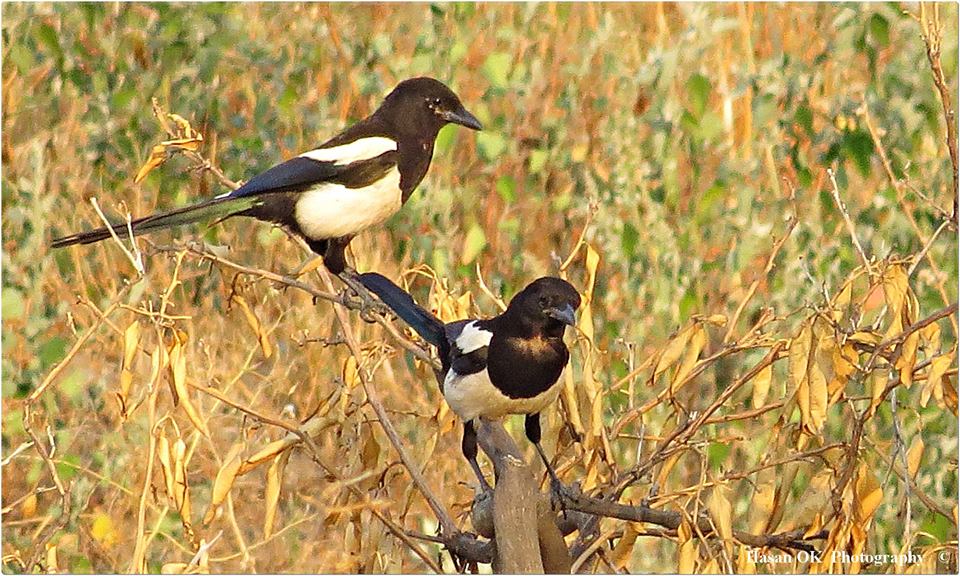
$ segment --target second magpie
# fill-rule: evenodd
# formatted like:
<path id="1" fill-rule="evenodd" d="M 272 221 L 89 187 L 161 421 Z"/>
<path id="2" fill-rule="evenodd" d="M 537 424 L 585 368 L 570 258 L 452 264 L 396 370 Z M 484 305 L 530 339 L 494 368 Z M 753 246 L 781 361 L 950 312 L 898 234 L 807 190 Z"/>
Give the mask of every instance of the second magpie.
<path id="1" fill-rule="evenodd" d="M 366 273 L 359 276 L 361 284 L 376 295 L 425 340 L 438 348 L 441 365 L 440 379 L 444 397 L 451 408 L 464 422 L 462 451 L 484 488 L 489 488 L 477 462 L 477 438 L 474 424 L 475 418 L 495 419 L 510 414 L 525 414 L 525 434 L 535 446 L 549 473 L 555 490 L 559 488 L 559 480 L 540 444 L 541 432 L 539 413 L 556 399 L 561 387 L 560 376 L 569 359 L 569 352 L 563 339 L 566 326 L 575 326 L 575 312 L 581 301 L 579 293 L 566 281 L 553 277 L 542 277 L 531 283 L 513 298 L 504 312 L 494 318 L 461 320 L 446 324 L 417 304 L 407 292 L 379 273 Z"/>
<path id="2" fill-rule="evenodd" d="M 356 234 L 369 227 L 380 224 L 400 209 L 424 177 L 429 167 L 437 134 L 445 124 L 454 123 L 476 130 L 482 125 L 463 105 L 457 95 L 442 83 L 432 78 L 421 77 L 401 81 L 373 114 L 317 147 L 262 172 L 237 189 L 196 204 L 132 220 L 130 227 L 135 235 L 211 219 L 222 220 L 232 216 L 246 216 L 283 225 L 304 239 L 313 251 L 324 257 L 324 263 L 331 272 L 339 275 L 346 269 L 345 248 Z M 110 237 L 110 228 L 100 228 L 52 240 L 52 247 L 94 243 Z M 123 222 L 112 229 L 120 238 L 128 235 L 127 226 Z"/>

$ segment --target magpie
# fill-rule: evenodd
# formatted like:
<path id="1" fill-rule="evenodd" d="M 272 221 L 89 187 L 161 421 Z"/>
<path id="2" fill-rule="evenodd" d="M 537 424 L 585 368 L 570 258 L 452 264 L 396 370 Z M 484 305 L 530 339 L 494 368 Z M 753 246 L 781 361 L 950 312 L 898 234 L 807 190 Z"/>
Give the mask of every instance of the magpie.
<path id="1" fill-rule="evenodd" d="M 323 257 L 325 266 L 339 276 L 346 269 L 345 250 L 352 238 L 364 229 L 380 224 L 399 210 L 425 176 L 431 162 L 435 141 L 440 129 L 450 122 L 476 130 L 483 128 L 477 118 L 467 110 L 453 91 L 438 80 L 426 77 L 407 79 L 397 85 L 374 113 L 319 146 L 260 173 L 238 188 L 192 205 L 132 220 L 130 227 L 135 235 L 211 219 L 218 221 L 234 216 L 246 216 L 281 225 L 303 238 L 312 250 Z M 52 248 L 93 243 L 110 237 L 110 229 L 105 227 L 52 240 Z M 127 226 L 123 222 L 112 229 L 120 237 L 128 236 Z"/>
<path id="2" fill-rule="evenodd" d="M 566 326 L 576 326 L 575 312 L 581 303 L 580 293 L 566 281 L 553 277 L 540 277 L 515 295 L 503 313 L 490 319 L 465 319 L 445 324 L 434 315 L 417 304 L 407 292 L 382 275 L 375 273 L 364 273 L 359 276 L 360 283 L 376 295 L 401 319 L 417 332 L 424 340 L 438 349 L 441 365 L 438 377 L 446 403 L 463 421 L 462 451 L 485 490 L 490 488 L 477 463 L 478 448 L 475 418 L 495 419 L 511 414 L 525 414 L 525 435 L 535 446 L 550 475 L 554 492 L 562 486 L 540 443 L 541 433 L 539 413 L 556 399 L 561 387 L 560 377 L 569 359 L 569 352 L 563 340 Z"/>

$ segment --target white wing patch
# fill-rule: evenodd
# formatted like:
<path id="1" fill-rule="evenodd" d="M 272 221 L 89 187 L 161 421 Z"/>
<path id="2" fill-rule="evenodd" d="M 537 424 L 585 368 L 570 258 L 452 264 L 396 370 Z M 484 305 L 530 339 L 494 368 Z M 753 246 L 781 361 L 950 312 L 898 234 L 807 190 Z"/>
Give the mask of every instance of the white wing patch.
<path id="1" fill-rule="evenodd" d="M 383 222 L 399 210 L 402 203 L 400 184 L 400 173 L 395 165 L 385 176 L 372 184 L 361 188 L 348 188 L 342 185 L 333 183 L 321 183 L 301 194 L 296 204 L 294 216 L 302 232 L 310 239 L 317 240 L 353 235 L 367 228 Z"/>
<path id="2" fill-rule="evenodd" d="M 491 339 L 493 334 L 490 332 L 482 329 L 477 325 L 476 320 L 465 325 L 460 333 L 455 340 L 455 344 L 463 354 L 468 354 L 478 349 L 489 345 Z"/>
<path id="3" fill-rule="evenodd" d="M 303 153 L 299 156 L 322 162 L 332 162 L 338 165 L 344 165 L 359 161 L 371 159 L 387 152 L 398 150 L 397 142 L 387 137 L 367 137 L 339 146 L 317 149 Z"/>

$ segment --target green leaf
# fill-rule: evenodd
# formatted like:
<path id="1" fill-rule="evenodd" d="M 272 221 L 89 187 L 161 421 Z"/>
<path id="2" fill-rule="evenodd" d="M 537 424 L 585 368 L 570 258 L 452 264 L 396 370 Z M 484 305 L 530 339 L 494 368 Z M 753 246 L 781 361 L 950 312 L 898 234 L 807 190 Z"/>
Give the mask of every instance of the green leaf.
<path id="1" fill-rule="evenodd" d="M 477 144 L 481 157 L 488 162 L 491 162 L 499 157 L 506 150 L 507 142 L 505 138 L 501 134 L 494 132 L 484 131 L 477 134 Z"/>
<path id="2" fill-rule="evenodd" d="M 484 231 L 478 224 L 473 224 L 467 233 L 464 241 L 464 245 L 461 257 L 461 264 L 467 264 L 472 263 L 486 246 L 487 242 Z"/>
<path id="3" fill-rule="evenodd" d="M 805 130 L 809 136 L 814 136 L 813 125 L 813 114 L 810 108 L 805 104 L 801 104 L 797 109 L 795 113 L 794 122 Z"/>
<path id="4" fill-rule="evenodd" d="M 639 233 L 636 227 L 634 227 L 630 222 L 624 222 L 623 230 L 621 234 L 621 247 L 624 254 L 629 255 L 633 255 L 639 240 Z"/>
<path id="5" fill-rule="evenodd" d="M 869 20 L 869 27 L 870 35 L 879 46 L 883 47 L 889 44 L 889 31 L 890 27 L 887 19 L 878 13 L 874 13 Z"/>
<path id="6" fill-rule="evenodd" d="M 62 58 L 62 51 L 60 46 L 58 33 L 56 31 L 50 24 L 43 24 L 36 29 L 35 34 L 37 41 L 42 45 L 43 45 L 58 58 Z"/>
<path id="7" fill-rule="evenodd" d="M 45 368 L 54 364 L 62 359 L 66 353 L 67 341 L 63 338 L 59 336 L 55 336 L 41 345 L 38 351 L 38 356 L 41 362 L 41 366 Z"/>
<path id="8" fill-rule="evenodd" d="M 56 467 L 61 480 L 67 482 L 77 475 L 80 458 L 77 454 L 64 453 L 60 458 L 61 461 L 56 463 Z"/>
<path id="9" fill-rule="evenodd" d="M 455 63 L 461 61 L 468 51 L 468 45 L 462 41 L 456 41 L 448 52 L 447 57 L 448 62 Z"/>
<path id="10" fill-rule="evenodd" d="M 439 131 L 434 147 L 435 155 L 439 156 L 448 152 L 452 148 L 457 127 L 452 124 L 447 124 Z"/>
<path id="11" fill-rule="evenodd" d="M 711 468 L 717 470 L 721 467 L 729 454 L 731 449 L 729 445 L 725 443 L 715 442 L 710 445 L 708 449 L 708 461 Z"/>
<path id="12" fill-rule="evenodd" d="M 509 73 L 512 63 L 512 58 L 509 54 L 501 52 L 496 52 L 489 55 L 484 62 L 482 69 L 484 74 L 488 80 L 494 87 L 503 88 L 507 87 Z"/>
<path id="13" fill-rule="evenodd" d="M 0 293 L 0 313 L 6 321 L 19 319 L 23 317 L 25 307 L 22 293 L 17 289 L 10 287 L 4 287 Z"/>
<path id="14" fill-rule="evenodd" d="M 496 185 L 497 192 L 506 203 L 513 203 L 516 199 L 516 192 L 515 194 L 516 184 L 515 179 L 511 176 L 505 175 L 498 178 Z"/>
<path id="15" fill-rule="evenodd" d="M 854 162 L 861 174 L 865 177 L 869 175 L 870 171 L 870 164 L 874 149 L 872 139 L 867 131 L 859 130 L 844 133 L 843 148 L 846 156 Z"/>
<path id="16" fill-rule="evenodd" d="M 686 88 L 691 104 L 691 110 L 698 119 L 705 110 L 708 102 L 711 90 L 711 83 L 709 79 L 700 74 L 694 74 L 688 79 Z"/>
<path id="17" fill-rule="evenodd" d="M 538 149 L 531 151 L 529 158 L 529 170 L 531 174 L 536 174 L 542 171 L 548 158 L 548 152 L 545 150 Z"/>

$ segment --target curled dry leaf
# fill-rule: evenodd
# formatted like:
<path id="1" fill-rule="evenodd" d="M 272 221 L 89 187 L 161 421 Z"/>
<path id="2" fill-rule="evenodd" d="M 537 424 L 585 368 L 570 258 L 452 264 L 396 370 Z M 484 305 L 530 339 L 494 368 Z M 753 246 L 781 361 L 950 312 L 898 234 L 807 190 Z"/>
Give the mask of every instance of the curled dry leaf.
<path id="1" fill-rule="evenodd" d="M 670 386 L 670 393 L 673 394 L 681 388 L 687 377 L 693 369 L 707 341 L 707 334 L 702 324 L 696 323 L 693 327 L 693 331 L 689 339 L 689 343 L 686 347 L 683 353 L 681 362 L 674 376 Z"/>
<path id="2" fill-rule="evenodd" d="M 176 508 L 180 514 L 182 520 L 186 523 L 190 521 L 192 511 L 191 506 L 188 481 L 186 471 L 186 443 L 181 439 L 177 439 L 172 448 L 174 480 L 173 495 Z"/>
<path id="3" fill-rule="evenodd" d="M 892 264 L 885 269 L 881 279 L 885 302 L 887 306 L 887 312 L 890 322 L 883 338 L 889 338 L 901 332 L 905 326 L 903 319 L 903 313 L 904 307 L 908 301 L 908 278 L 906 272 L 900 264 Z"/>
<path id="4" fill-rule="evenodd" d="M 639 534 L 633 522 L 626 524 L 623 535 L 618 542 L 611 554 L 611 563 L 619 570 L 623 570 L 631 558 L 635 543 Z"/>
<path id="5" fill-rule="evenodd" d="M 776 495 L 775 484 L 777 479 L 776 468 L 771 467 L 760 470 L 749 510 L 750 521 L 749 526 L 752 533 L 764 533 L 773 516 L 776 503 Z"/>
<path id="6" fill-rule="evenodd" d="M 759 408 L 765 404 L 769 391 L 772 378 L 773 368 L 772 363 L 766 366 L 758 372 L 756 376 L 752 379 L 752 407 Z"/>
<path id="7" fill-rule="evenodd" d="M 127 402 L 134 375 L 132 368 L 141 338 L 140 322 L 135 320 L 124 330 L 124 343 L 119 388 L 116 397 L 119 405 L 121 420 L 126 420 L 128 413 L 128 407 Z"/>
<path id="8" fill-rule="evenodd" d="M 278 507 L 282 484 L 283 472 L 290 455 L 290 451 L 285 451 L 275 456 L 266 472 L 266 483 L 264 495 L 265 502 L 264 529 L 263 527 L 264 539 L 270 538 L 273 533 L 273 527 Z"/>
<path id="9" fill-rule="evenodd" d="M 697 328 L 697 323 L 691 323 L 672 338 L 666 347 L 662 351 L 656 364 L 656 367 L 651 377 L 650 384 L 652 385 L 661 374 L 668 369 L 680 359 L 690 339 L 693 335 Z"/>
<path id="10" fill-rule="evenodd" d="M 161 142 L 153 147 L 148 158 L 138 171 L 134 179 L 134 183 L 140 183 L 151 171 L 160 166 L 176 151 L 183 150 L 196 152 L 202 144 L 203 138 L 201 134 L 192 128 L 189 122 L 181 116 L 176 114 L 167 114 L 160 107 L 155 99 L 153 105 L 153 112 L 164 131 L 174 137 Z M 170 120 L 176 125 L 171 125 Z"/>
<path id="11" fill-rule="evenodd" d="M 170 376 L 176 398 L 194 427 L 206 437 L 210 437 L 206 424 L 192 402 L 186 382 L 186 356 L 182 344 L 187 336 L 181 331 L 177 331 L 169 351 L 170 367 Z"/>
<path id="12" fill-rule="evenodd" d="M 797 402 L 800 409 L 802 429 L 811 436 L 819 435 L 826 417 L 826 412 L 828 404 L 828 391 L 826 379 L 817 362 L 817 355 L 819 344 L 816 335 L 809 322 L 806 322 L 798 336 L 791 341 L 789 359 L 789 369 L 796 391 Z"/>
<path id="13" fill-rule="evenodd" d="M 914 438 L 907 452 L 906 457 L 909 475 L 911 478 L 915 478 L 920 466 L 924 449 L 924 443 L 919 433 Z"/>
<path id="14" fill-rule="evenodd" d="M 171 447 L 164 429 L 161 429 L 158 436 L 157 452 L 165 485 L 165 490 L 168 497 L 175 506 L 175 492 L 174 487 L 175 483 Z"/>
<path id="15" fill-rule="evenodd" d="M 595 335 L 595 327 L 593 321 L 592 304 L 597 272 L 600 261 L 600 254 L 588 243 L 584 243 L 585 249 L 585 262 L 586 280 L 583 289 L 583 301 L 580 311 L 577 326 L 585 341 L 583 347 L 582 388 L 590 405 L 590 433 L 585 440 L 585 446 L 588 450 L 594 448 L 598 442 L 602 442 L 604 437 L 603 426 L 603 385 L 595 378 L 595 358 L 593 352 L 593 346 Z"/>
<path id="16" fill-rule="evenodd" d="M 935 357 L 931 361 L 928 375 L 921 392 L 920 405 L 926 407 L 932 394 L 939 404 L 942 405 L 944 400 L 944 375 L 949 368 L 953 366 L 956 348 L 947 354 Z"/>
<path id="17" fill-rule="evenodd" d="M 715 526 L 721 538 L 727 541 L 731 541 L 733 537 L 732 520 L 732 505 L 724 493 L 728 490 L 723 484 L 719 484 L 712 490 L 707 502 L 707 507 L 713 520 Z"/>
<path id="18" fill-rule="evenodd" d="M 237 474 L 243 475 L 264 463 L 273 459 L 279 454 L 302 441 L 300 436 L 291 432 L 281 439 L 268 444 L 255 453 L 244 460 Z M 340 421 L 339 416 L 335 413 L 330 412 L 328 407 L 335 402 L 331 402 L 323 412 L 316 415 L 301 426 L 301 431 L 312 438 L 318 436 L 322 431 Z"/>
<path id="19" fill-rule="evenodd" d="M 750 553 L 750 547 L 741 544 L 738 551 L 738 555 L 736 563 L 736 574 L 756 574 L 757 563 Z"/>
<path id="20" fill-rule="evenodd" d="M 251 308 L 245 298 L 236 292 L 233 292 L 231 298 L 233 302 L 239 305 L 244 315 L 246 322 L 256 334 L 262 351 L 265 358 L 269 359 L 273 354 L 273 349 L 268 332 L 263 326 L 259 318 Z"/>
<path id="21" fill-rule="evenodd" d="M 866 531 L 873 516 L 882 501 L 883 495 L 882 490 L 876 478 L 867 463 L 861 463 L 858 468 L 856 482 L 854 489 L 855 499 L 853 510 L 855 523 L 862 529 Z"/>
<path id="22" fill-rule="evenodd" d="M 677 529 L 678 551 L 677 573 L 682 574 L 690 574 L 694 573 L 696 563 L 697 555 L 696 545 L 692 538 L 692 529 L 685 517 Z"/>
<path id="23" fill-rule="evenodd" d="M 895 364 L 895 366 L 899 371 L 900 382 L 908 389 L 912 386 L 913 380 L 913 374 L 917 359 L 917 354 L 920 338 L 919 332 L 913 332 L 903 342 L 900 355 Z"/>
<path id="24" fill-rule="evenodd" d="M 237 442 L 231 447 L 223 461 L 214 481 L 209 505 L 202 522 L 206 526 L 213 520 L 220 505 L 224 502 L 232 487 L 243 461 L 241 456 L 244 446 L 243 442 Z"/>

